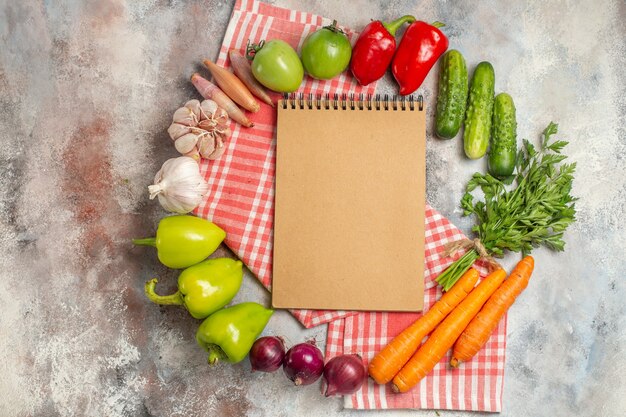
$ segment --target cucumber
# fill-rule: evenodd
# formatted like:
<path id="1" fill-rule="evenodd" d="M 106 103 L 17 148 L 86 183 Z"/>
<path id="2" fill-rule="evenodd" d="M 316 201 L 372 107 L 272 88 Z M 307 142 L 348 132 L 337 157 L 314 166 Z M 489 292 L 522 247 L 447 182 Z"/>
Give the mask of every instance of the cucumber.
<path id="1" fill-rule="evenodd" d="M 509 176 L 512 174 L 515 167 L 517 151 L 516 138 L 517 140 L 517 132 L 516 111 L 513 100 L 509 94 L 505 93 L 500 93 L 495 98 L 494 103 L 492 125 L 491 141 L 488 159 L 488 167 L 489 171 L 493 176 L 501 178 Z"/>
<path id="2" fill-rule="evenodd" d="M 438 95 L 436 113 L 436 133 L 439 137 L 447 139 L 455 137 L 459 131 L 464 118 L 467 101 L 468 89 L 468 75 L 465 60 L 460 52 L 456 50 L 450 50 L 443 56 L 439 76 L 439 80 Z"/>
<path id="3" fill-rule="evenodd" d="M 483 61 L 477 65 L 473 74 L 469 89 L 469 95 L 465 121 L 464 134 L 464 149 L 468 158 L 477 159 L 484 156 L 488 147 L 491 128 L 493 106 L 494 100 L 495 78 L 493 66 L 488 62 Z"/>

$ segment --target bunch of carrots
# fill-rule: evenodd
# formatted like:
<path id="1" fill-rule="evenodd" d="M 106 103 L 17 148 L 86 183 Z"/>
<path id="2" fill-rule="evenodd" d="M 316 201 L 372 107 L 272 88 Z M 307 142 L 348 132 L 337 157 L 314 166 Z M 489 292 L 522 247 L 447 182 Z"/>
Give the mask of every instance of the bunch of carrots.
<path id="1" fill-rule="evenodd" d="M 527 256 L 519 262 L 506 280 L 506 273 L 502 268 L 491 273 L 476 286 L 479 276 L 477 271 L 471 268 L 434 304 L 432 308 L 397 336 L 373 358 L 369 365 L 369 374 L 378 384 L 385 384 L 392 381 L 392 391 L 397 392 L 405 392 L 409 390 L 425 377 L 453 346 L 453 352 L 450 365 L 455 368 L 462 362 L 470 360 L 486 343 L 502 317 L 518 296 L 527 286 L 534 267 L 534 258 Z M 429 338 L 420 346 L 422 339 L 430 334 Z"/>

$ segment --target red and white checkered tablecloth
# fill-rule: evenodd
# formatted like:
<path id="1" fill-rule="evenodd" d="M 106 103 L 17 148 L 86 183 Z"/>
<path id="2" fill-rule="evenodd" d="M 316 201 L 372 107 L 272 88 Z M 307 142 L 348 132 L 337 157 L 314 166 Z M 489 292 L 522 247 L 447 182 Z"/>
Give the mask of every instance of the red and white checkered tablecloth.
<path id="1" fill-rule="evenodd" d="M 451 350 L 422 381 L 408 393 L 394 394 L 388 385 L 378 385 L 370 379 L 360 390 L 351 396 L 344 396 L 344 407 L 359 409 L 447 409 L 500 412 L 504 373 L 506 338 L 506 318 L 504 316 L 488 342 L 471 361 L 465 362 L 456 369 L 449 367 Z M 367 364 L 390 340 L 416 320 L 422 314 L 408 313 L 360 312 L 343 319 L 334 321 L 328 325 L 326 360 L 341 354 L 358 353 Z M 439 298 L 442 292 L 434 279 L 450 264 L 451 259 L 441 259 L 440 254 L 444 244 L 464 237 L 461 231 L 428 205 L 426 209 L 425 296 L 424 304 L 426 312 Z M 488 270 L 479 262 L 475 266 L 483 278 Z"/>
<path id="2" fill-rule="evenodd" d="M 209 183 L 210 188 L 206 198 L 194 212 L 198 216 L 210 219 L 227 231 L 226 243 L 248 267 L 265 287 L 271 289 L 273 216 L 276 110 L 261 102 L 261 111 L 249 115 L 256 125 L 249 129 L 232 122 L 232 135 L 226 145 L 227 149 L 224 155 L 216 161 L 202 160 L 201 171 Z M 236 49 L 244 53 L 248 39 L 255 44 L 262 40 L 283 39 L 298 51 L 306 36 L 320 27 L 331 24 L 332 20 L 308 13 L 281 8 L 256 1 L 237 0 L 220 49 L 217 64 L 228 68 L 230 63 L 227 57 L 229 49 Z M 297 93 L 330 94 L 339 93 L 372 94 L 375 90 L 375 83 L 362 88 L 347 71 L 340 76 L 328 81 L 318 81 L 307 76 Z M 312 327 L 354 313 L 341 311 L 305 310 L 291 310 L 292 314 L 306 327 Z M 352 42 L 356 40 L 356 33 L 343 27 Z M 282 96 L 272 93 L 273 102 Z"/>
<path id="3" fill-rule="evenodd" d="M 225 154 L 217 161 L 201 161 L 201 171 L 209 183 L 210 190 L 207 197 L 193 213 L 212 220 L 227 231 L 226 243 L 248 267 L 265 287 L 271 290 L 273 199 L 276 111 L 261 102 L 261 111 L 248 116 L 255 122 L 254 128 L 244 128 L 234 123 Z M 505 357 L 506 316 L 498 326 L 491 339 L 475 358 L 455 370 L 448 367 L 446 358 L 414 389 L 404 394 L 393 394 L 387 386 L 377 386 L 371 381 L 354 395 L 345 397 L 345 407 L 363 409 L 419 408 L 452 409 L 483 411 L 500 411 Z M 328 322 L 327 359 L 342 353 L 360 353 L 368 362 L 382 346 L 419 316 L 419 314 L 306 310 L 291 310 L 292 314 L 307 328 Z M 234 48 L 243 52 L 248 39 L 254 42 L 276 38 L 285 40 L 298 50 L 307 34 L 322 26 L 330 24 L 331 20 L 313 14 L 281 8 L 254 0 L 237 0 L 217 60 L 218 65 L 229 67 L 227 56 L 229 49 Z M 438 252 L 446 242 L 463 237 L 461 232 L 428 205 L 426 209 L 425 309 L 429 308 L 440 295 L 439 288 L 433 280 L 452 260 L 439 258 Z M 376 85 L 361 87 L 346 73 L 330 81 L 318 81 L 307 77 L 298 92 L 316 94 L 353 93 L 373 94 Z M 346 30 L 352 41 L 356 36 L 354 32 Z M 483 275 L 487 271 L 479 265 L 479 269 Z M 273 94 L 274 101 L 281 95 Z"/>

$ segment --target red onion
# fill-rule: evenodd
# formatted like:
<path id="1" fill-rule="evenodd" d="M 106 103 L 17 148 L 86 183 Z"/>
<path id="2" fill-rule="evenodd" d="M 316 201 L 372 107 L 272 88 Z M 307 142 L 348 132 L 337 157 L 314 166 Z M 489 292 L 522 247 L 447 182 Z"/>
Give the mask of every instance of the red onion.
<path id="1" fill-rule="evenodd" d="M 367 376 L 367 373 L 361 357 L 355 354 L 339 355 L 333 358 L 325 365 L 323 374 L 327 385 L 325 395 L 326 397 L 337 394 L 341 395 L 354 393 L 362 386 Z"/>
<path id="2" fill-rule="evenodd" d="M 285 349 L 283 340 L 281 338 L 272 336 L 266 336 L 258 339 L 254 342 L 249 354 L 250 363 L 253 371 L 270 372 L 274 372 L 282 365 L 285 354 Z"/>
<path id="3" fill-rule="evenodd" d="M 314 383 L 322 375 L 324 368 L 324 361 L 322 353 L 315 345 L 313 341 L 298 344 L 289 349 L 286 354 L 283 363 L 283 369 L 288 378 L 292 380 L 297 386 L 302 385 L 308 385 Z"/>

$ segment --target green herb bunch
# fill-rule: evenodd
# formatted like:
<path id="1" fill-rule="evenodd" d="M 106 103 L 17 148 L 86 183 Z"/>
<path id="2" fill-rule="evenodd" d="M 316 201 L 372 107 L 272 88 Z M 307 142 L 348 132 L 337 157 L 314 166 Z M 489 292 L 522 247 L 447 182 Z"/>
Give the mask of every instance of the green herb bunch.
<path id="1" fill-rule="evenodd" d="M 559 126 L 552 121 L 543 132 L 539 150 L 525 138 L 517 156 L 515 174 L 505 180 L 500 180 L 488 174 L 475 173 L 467 185 L 466 192 L 461 201 L 465 216 L 474 214 L 478 222 L 472 229 L 488 252 L 497 257 L 503 256 L 505 250 L 529 254 L 533 248 L 543 245 L 557 251 L 563 251 L 565 245 L 563 235 L 568 226 L 575 221 L 575 198 L 570 195 L 576 163 L 561 163 L 568 157 L 560 152 L 569 142 L 562 140 L 550 141 L 557 132 Z M 447 291 L 479 257 L 478 251 L 471 249 L 451 265 L 437 278 L 437 282 Z M 478 188 L 481 190 L 485 198 L 481 201 L 476 201 L 471 193 Z M 514 186 L 506 189 L 514 181 Z"/>

